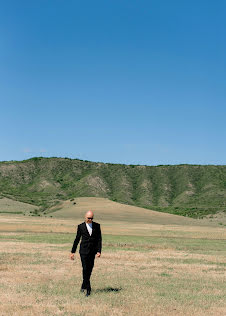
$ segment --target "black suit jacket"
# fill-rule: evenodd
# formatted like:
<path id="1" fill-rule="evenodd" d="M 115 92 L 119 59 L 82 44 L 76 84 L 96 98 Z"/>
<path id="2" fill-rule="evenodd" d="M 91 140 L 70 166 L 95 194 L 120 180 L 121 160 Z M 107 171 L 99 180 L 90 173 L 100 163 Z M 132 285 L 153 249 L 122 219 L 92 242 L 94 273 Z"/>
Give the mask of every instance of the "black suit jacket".
<path id="1" fill-rule="evenodd" d="M 101 252 L 102 246 L 102 238 L 101 233 L 100 224 L 99 224 L 95 222 L 92 223 L 92 235 L 90 236 L 86 226 L 86 222 L 84 222 L 79 225 L 78 225 L 76 238 L 75 238 L 71 252 L 71 253 L 75 253 L 79 242 L 82 237 L 82 239 L 80 244 L 80 248 L 79 253 L 82 254 L 95 254 L 98 252 L 102 253 Z"/>

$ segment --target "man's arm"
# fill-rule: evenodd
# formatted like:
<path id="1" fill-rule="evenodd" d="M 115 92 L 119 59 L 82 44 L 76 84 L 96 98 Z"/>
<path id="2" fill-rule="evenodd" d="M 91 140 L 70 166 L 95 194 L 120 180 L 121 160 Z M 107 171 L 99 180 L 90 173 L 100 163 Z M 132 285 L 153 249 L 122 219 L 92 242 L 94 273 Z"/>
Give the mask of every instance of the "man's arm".
<path id="1" fill-rule="evenodd" d="M 74 260 L 74 253 L 75 253 L 79 242 L 81 237 L 81 234 L 80 225 L 78 225 L 76 237 L 74 241 L 73 246 L 71 252 L 71 259 Z"/>
<path id="2" fill-rule="evenodd" d="M 97 244 L 97 256 L 100 257 L 102 248 L 102 240 L 101 229 L 99 225 L 99 232 Z"/>

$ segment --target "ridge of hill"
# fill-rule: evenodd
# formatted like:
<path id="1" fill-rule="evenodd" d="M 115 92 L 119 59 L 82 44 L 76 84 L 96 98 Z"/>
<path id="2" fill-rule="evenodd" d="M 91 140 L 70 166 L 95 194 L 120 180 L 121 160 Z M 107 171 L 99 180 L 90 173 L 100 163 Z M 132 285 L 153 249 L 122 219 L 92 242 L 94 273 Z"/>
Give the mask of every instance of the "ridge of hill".
<path id="1" fill-rule="evenodd" d="M 99 197 L 106 198 L 117 202 L 141 207 L 164 212 L 193 217 L 202 217 L 208 214 L 213 214 L 219 212 L 226 212 L 226 165 L 222 166 L 210 165 L 163 165 L 155 166 L 129 165 L 105 163 L 99 163 L 67 158 L 50 158 L 37 157 L 22 161 L 18 161 L 0 162 L 0 197 L 5 197 L 19 201 L 39 206 L 39 210 L 43 211 L 61 201 L 79 197 Z"/>

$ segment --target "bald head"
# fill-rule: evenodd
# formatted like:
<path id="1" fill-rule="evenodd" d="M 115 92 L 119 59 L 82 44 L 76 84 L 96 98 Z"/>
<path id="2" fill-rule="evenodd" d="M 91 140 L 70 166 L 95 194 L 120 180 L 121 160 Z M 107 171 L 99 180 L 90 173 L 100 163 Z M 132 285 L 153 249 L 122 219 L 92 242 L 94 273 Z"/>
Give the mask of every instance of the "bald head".
<path id="1" fill-rule="evenodd" d="M 93 219 L 94 215 L 95 214 L 91 211 L 88 211 L 85 215 L 85 219 L 86 223 L 91 223 Z"/>

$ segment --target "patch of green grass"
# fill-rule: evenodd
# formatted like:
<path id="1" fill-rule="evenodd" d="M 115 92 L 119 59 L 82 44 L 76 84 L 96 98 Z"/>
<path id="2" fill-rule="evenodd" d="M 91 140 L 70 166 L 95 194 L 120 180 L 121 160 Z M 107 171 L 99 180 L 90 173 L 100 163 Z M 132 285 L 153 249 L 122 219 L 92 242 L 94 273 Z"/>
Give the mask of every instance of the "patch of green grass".
<path id="1" fill-rule="evenodd" d="M 226 262 L 214 261 L 207 260 L 203 259 L 191 258 L 183 258 L 185 259 L 177 258 L 160 258 L 159 261 L 164 262 L 179 264 L 187 264 L 191 265 L 194 264 L 198 265 L 203 264 L 208 266 L 209 265 L 214 265 L 219 266 L 226 267 Z"/>
<path id="2" fill-rule="evenodd" d="M 193 238 L 195 239 L 187 238 L 174 237 L 148 236 L 131 236 L 109 235 L 103 235 L 103 251 L 129 250 L 136 251 L 152 251 L 153 249 L 160 248 L 164 249 L 172 248 L 179 251 L 186 251 L 192 253 L 225 253 L 225 240 L 223 239 Z M 20 242 L 21 241 L 26 242 L 37 243 L 62 244 L 68 244 L 68 250 L 70 251 L 75 238 L 75 234 L 69 233 L 19 233 L 15 235 L 1 235 L 0 238 L 1 240 L 10 241 L 12 240 Z"/>
<path id="3" fill-rule="evenodd" d="M 75 234 L 67 233 L 19 233 L 15 235 L 2 235 L 1 234 L 0 239 L 19 241 L 17 242 L 24 241 L 22 242 L 41 243 L 58 244 L 71 243 L 73 240 L 74 242 Z"/>
<path id="4" fill-rule="evenodd" d="M 163 272 L 159 274 L 160 276 L 165 277 L 170 277 L 171 275 L 165 272 Z"/>
<path id="5" fill-rule="evenodd" d="M 213 207 L 207 207 L 209 206 L 201 207 L 189 207 L 179 206 L 181 207 L 175 206 L 162 207 L 160 206 L 153 206 L 147 208 L 149 209 L 150 209 L 165 213 L 168 213 L 176 215 L 189 217 L 194 218 L 198 218 L 196 219 L 203 218 L 210 214 L 216 214 L 219 212 L 226 212 L 226 210 L 225 208 Z M 143 207 L 146 208 L 148 207 L 145 206 Z M 221 225 L 220 222 L 219 225 Z"/>
<path id="6" fill-rule="evenodd" d="M 23 212 L 21 211 L 0 211 L 0 213 L 2 213 L 5 214 L 3 213 L 8 214 L 23 214 Z"/>

